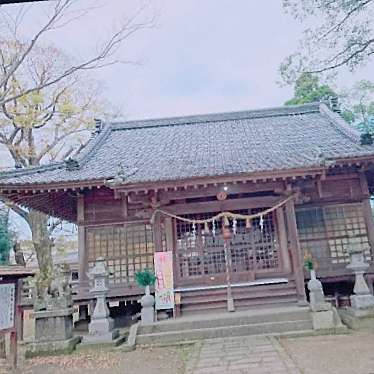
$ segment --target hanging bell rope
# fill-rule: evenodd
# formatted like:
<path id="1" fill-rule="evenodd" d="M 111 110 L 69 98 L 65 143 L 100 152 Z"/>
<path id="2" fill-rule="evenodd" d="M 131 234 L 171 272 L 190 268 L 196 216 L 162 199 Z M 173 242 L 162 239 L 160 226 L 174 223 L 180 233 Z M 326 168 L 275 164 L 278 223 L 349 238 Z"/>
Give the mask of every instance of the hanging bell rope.
<path id="1" fill-rule="evenodd" d="M 229 225 L 229 219 L 238 219 L 246 221 L 246 227 L 250 229 L 251 220 L 258 218 L 263 219 L 263 217 L 281 207 L 296 197 L 296 194 L 294 194 L 281 201 L 274 206 L 263 211 L 253 214 L 248 215 L 236 213 L 228 212 L 222 212 L 210 218 L 206 219 L 191 219 L 181 216 L 176 215 L 161 209 L 156 209 L 153 213 L 151 219 L 151 223 L 153 223 L 155 218 L 156 214 L 162 214 L 180 221 L 186 222 L 195 225 L 200 224 L 204 225 L 209 223 L 213 223 L 214 228 L 214 223 L 218 221 L 222 218 L 224 219 L 224 225 Z"/>

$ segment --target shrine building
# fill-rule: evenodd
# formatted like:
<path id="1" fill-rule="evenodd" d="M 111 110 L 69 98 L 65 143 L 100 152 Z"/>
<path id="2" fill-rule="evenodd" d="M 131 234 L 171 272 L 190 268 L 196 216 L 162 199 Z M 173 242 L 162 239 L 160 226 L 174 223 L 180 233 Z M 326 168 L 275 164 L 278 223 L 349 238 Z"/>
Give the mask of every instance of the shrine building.
<path id="1" fill-rule="evenodd" d="M 23 207 L 31 208 L 78 225 L 79 283 L 74 298 L 76 303 L 83 305 L 90 302 L 87 273 L 97 258 L 104 257 L 111 272 L 109 300 L 124 302 L 139 299 L 144 290 L 136 285 L 134 275 L 138 269 L 154 268 L 154 252 L 172 251 L 174 293 L 179 313 L 186 316 L 190 313 L 225 310 L 229 281 L 235 310 L 274 304 L 295 304 L 305 299 L 305 283 L 310 274 L 304 270 L 304 254 L 310 254 L 316 265 L 316 271 L 330 295 L 341 293 L 353 286 L 353 274 L 345 268 L 349 261 L 348 246 L 353 243 L 360 243 L 370 266 L 367 276 L 371 288 L 374 280 L 374 229 L 370 198 L 374 185 L 374 145 L 363 145 L 359 134 L 325 103 L 236 112 L 111 123 L 97 123 L 96 130 L 85 149 L 76 158 L 43 166 L 0 173 L 0 194 Z"/>

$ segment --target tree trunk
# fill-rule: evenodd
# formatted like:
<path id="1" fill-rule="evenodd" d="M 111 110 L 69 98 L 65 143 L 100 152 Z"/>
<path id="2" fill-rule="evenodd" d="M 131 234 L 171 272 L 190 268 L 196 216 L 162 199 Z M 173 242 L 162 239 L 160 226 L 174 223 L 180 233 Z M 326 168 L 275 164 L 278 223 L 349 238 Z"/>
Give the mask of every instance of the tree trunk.
<path id="1" fill-rule="evenodd" d="M 0 359 L 5 359 L 6 357 L 6 350 L 5 339 L 5 335 L 0 335 Z"/>
<path id="2" fill-rule="evenodd" d="M 39 267 L 40 279 L 43 280 L 43 287 L 49 286 L 52 273 L 53 264 L 52 257 L 52 253 L 53 241 L 50 236 L 48 228 L 48 216 L 43 213 L 34 210 L 30 210 L 29 215 L 29 225 L 31 230 L 33 243 Z M 39 296 L 41 290 L 39 287 L 38 292 Z"/>

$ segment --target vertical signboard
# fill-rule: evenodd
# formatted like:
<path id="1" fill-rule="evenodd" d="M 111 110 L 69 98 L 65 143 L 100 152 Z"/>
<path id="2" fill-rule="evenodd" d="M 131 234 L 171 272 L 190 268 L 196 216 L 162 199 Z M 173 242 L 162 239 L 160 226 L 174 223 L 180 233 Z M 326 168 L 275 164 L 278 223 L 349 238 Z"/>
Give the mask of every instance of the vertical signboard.
<path id="1" fill-rule="evenodd" d="M 156 308 L 157 310 L 164 309 L 174 309 L 174 296 L 173 273 L 173 259 L 171 250 L 166 252 L 155 252 L 154 256 L 155 272 L 157 278 L 155 288 L 155 296 Z"/>
<path id="2" fill-rule="evenodd" d="M 14 327 L 15 297 L 15 283 L 4 283 L 0 285 L 0 331 L 10 329 Z"/>

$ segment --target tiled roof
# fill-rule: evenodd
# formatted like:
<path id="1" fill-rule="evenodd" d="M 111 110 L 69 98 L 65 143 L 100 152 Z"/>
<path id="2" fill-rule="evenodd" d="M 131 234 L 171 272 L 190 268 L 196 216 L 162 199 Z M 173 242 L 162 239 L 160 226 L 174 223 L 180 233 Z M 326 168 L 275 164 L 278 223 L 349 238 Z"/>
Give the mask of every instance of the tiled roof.
<path id="1" fill-rule="evenodd" d="M 149 120 L 143 120 L 106 124 L 100 134 L 90 141 L 88 145 L 78 158 L 79 168 L 68 171 L 64 162 L 35 168 L 0 173 L 0 185 L 17 185 L 102 180 L 114 178 L 121 164 L 124 171 L 125 183 L 137 183 L 185 179 L 197 177 L 212 176 L 317 167 L 320 162 L 319 155 L 333 159 L 367 156 L 374 156 L 374 146 L 360 146 L 359 134 L 345 123 L 339 115 L 331 111 L 323 104 L 308 104 L 299 106 L 292 106 L 250 111 Z"/>

